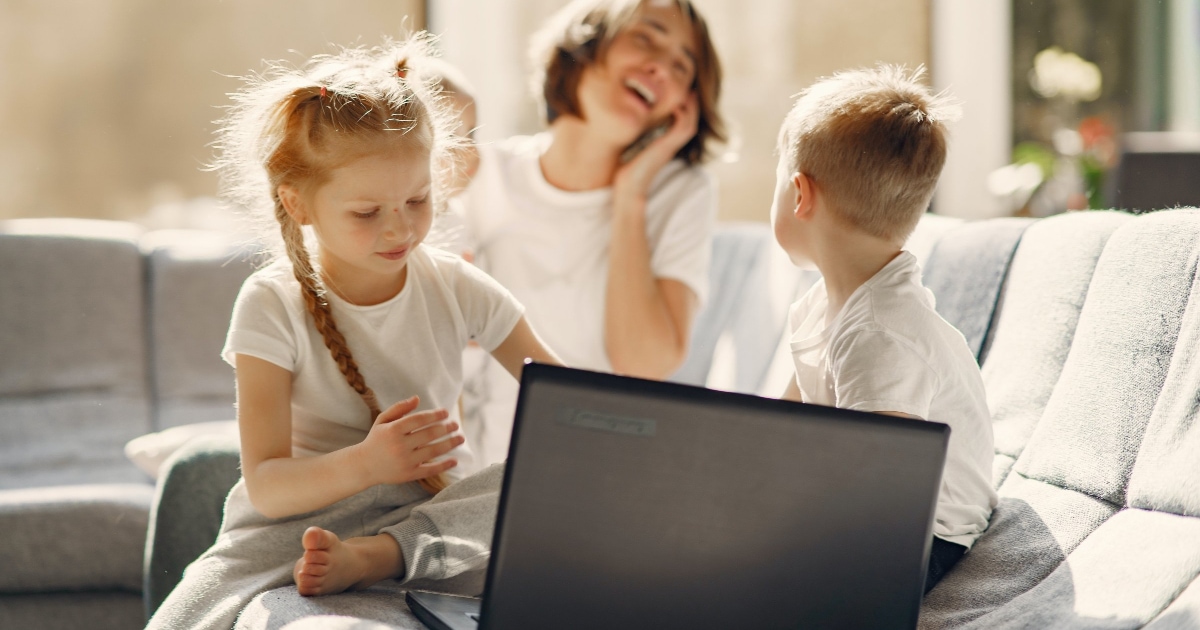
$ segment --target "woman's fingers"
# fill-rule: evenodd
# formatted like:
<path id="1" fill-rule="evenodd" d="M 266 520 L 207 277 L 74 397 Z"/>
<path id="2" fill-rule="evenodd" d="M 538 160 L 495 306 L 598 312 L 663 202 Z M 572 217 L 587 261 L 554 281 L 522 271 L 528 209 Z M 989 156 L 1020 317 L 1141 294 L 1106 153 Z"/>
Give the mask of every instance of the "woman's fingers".
<path id="1" fill-rule="evenodd" d="M 685 136 L 683 144 L 690 140 L 696 133 L 698 129 L 699 115 L 698 98 L 694 91 L 683 104 L 678 108 L 674 114 L 674 123 L 671 130 L 680 136 Z"/>

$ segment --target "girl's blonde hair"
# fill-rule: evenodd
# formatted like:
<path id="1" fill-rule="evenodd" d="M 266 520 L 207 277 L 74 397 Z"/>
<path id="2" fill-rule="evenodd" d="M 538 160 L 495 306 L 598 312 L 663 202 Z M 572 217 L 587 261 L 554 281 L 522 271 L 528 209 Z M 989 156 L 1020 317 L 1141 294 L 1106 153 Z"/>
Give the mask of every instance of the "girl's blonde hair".
<path id="1" fill-rule="evenodd" d="M 350 386 L 361 396 L 373 420 L 382 412 L 378 400 L 359 369 L 346 340 L 336 325 L 320 272 L 310 257 L 303 228 L 289 215 L 279 195 L 279 186 L 290 185 L 306 196 L 327 182 L 332 170 L 368 155 L 395 150 L 422 150 L 430 153 L 433 184 L 431 195 L 435 210 L 444 208 L 448 172 L 454 168 L 450 113 L 440 97 L 408 69 L 428 53 L 430 37 L 420 32 L 401 44 L 388 43 L 382 47 L 342 49 L 338 54 L 316 56 L 300 69 L 274 62 L 263 74 L 247 79 L 245 87 L 235 94 L 217 135 L 215 169 L 220 173 L 223 195 L 262 228 L 264 252 L 268 261 L 286 254 L 300 285 L 305 304 L 331 355 Z M 432 494 L 448 485 L 442 474 L 418 482 Z"/>

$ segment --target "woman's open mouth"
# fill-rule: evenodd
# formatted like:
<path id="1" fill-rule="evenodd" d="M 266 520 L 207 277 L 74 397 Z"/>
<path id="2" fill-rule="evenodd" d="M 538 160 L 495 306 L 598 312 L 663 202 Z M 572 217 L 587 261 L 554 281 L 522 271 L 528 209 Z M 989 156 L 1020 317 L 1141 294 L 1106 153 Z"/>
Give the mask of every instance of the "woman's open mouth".
<path id="1" fill-rule="evenodd" d="M 634 96 L 636 100 L 642 103 L 648 110 L 653 108 L 657 101 L 658 97 L 653 90 L 643 83 L 632 77 L 625 80 L 624 85 L 627 90 Z"/>

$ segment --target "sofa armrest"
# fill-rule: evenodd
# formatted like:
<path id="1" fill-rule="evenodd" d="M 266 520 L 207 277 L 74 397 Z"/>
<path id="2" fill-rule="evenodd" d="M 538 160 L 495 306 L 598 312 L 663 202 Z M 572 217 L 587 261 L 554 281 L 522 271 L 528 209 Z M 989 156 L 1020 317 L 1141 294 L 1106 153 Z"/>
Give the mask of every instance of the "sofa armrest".
<path id="1" fill-rule="evenodd" d="M 237 439 L 229 436 L 207 436 L 191 440 L 163 463 L 151 512 L 144 559 L 143 590 L 148 619 L 179 581 L 185 568 L 213 544 L 220 530 L 226 497 L 240 477 L 240 458 Z"/>

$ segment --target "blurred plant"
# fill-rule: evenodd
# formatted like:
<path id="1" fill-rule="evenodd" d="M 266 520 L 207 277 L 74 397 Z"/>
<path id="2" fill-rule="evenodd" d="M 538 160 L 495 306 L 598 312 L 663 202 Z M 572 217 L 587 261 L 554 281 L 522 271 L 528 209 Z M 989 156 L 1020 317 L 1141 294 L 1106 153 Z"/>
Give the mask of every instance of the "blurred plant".
<path id="1" fill-rule="evenodd" d="M 989 179 L 989 188 L 998 196 L 1007 199 L 1013 213 L 1043 216 L 1068 209 L 1104 208 L 1104 180 L 1115 161 L 1116 153 L 1113 128 L 1103 117 L 1093 116 L 1079 120 L 1079 103 L 1093 101 L 1100 97 L 1103 84 L 1099 66 L 1054 45 L 1037 53 L 1028 76 L 1029 83 L 1034 92 L 1046 100 L 1049 106 L 1045 119 L 1046 141 L 1029 141 L 1020 143 L 1013 149 L 1013 163 L 994 172 Z"/>
<path id="2" fill-rule="evenodd" d="M 1101 95 L 1102 77 L 1098 66 L 1072 53 L 1065 52 L 1056 45 L 1039 52 L 1034 59 L 1034 65 L 1029 77 L 1031 87 L 1040 95 L 1048 99 L 1061 98 L 1069 102 L 1094 101 Z"/>
<path id="3" fill-rule="evenodd" d="M 1100 116 L 1093 116 L 1082 119 L 1077 132 L 1080 138 L 1081 150 L 1076 158 L 1082 173 L 1085 191 L 1088 201 L 1088 208 L 1095 209 L 1106 207 L 1103 191 L 1106 175 L 1116 162 L 1117 153 L 1114 128 Z"/>

